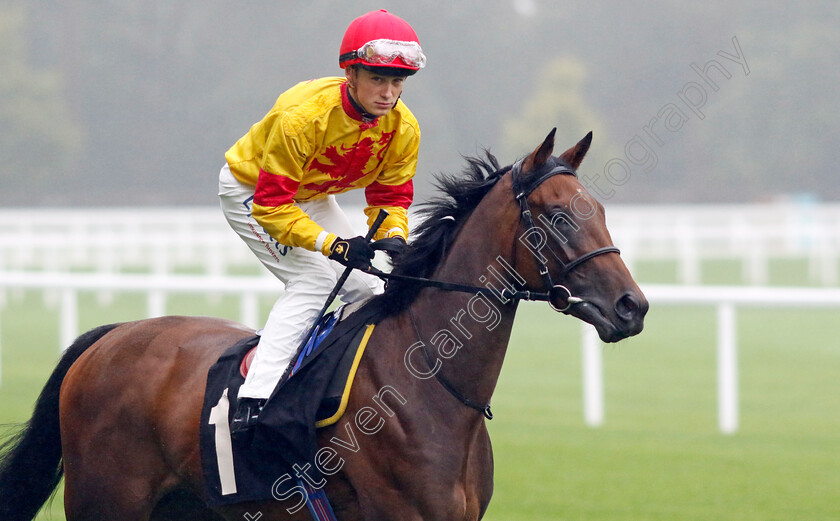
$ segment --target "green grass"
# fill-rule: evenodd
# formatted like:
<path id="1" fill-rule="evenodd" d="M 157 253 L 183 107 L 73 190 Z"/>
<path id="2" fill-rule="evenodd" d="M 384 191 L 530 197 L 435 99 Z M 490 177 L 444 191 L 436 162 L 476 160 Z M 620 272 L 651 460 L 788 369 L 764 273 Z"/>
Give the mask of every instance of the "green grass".
<path id="1" fill-rule="evenodd" d="M 579 332 L 577 323 L 546 326 L 556 320 L 549 311 L 530 305 L 521 314 L 494 401 L 495 420 L 491 424 L 496 460 L 496 493 L 487 520 L 734 520 L 827 520 L 840 518 L 840 350 L 837 339 L 840 334 L 834 311 L 744 310 L 739 313 L 740 431 L 732 437 L 717 432 L 714 312 L 708 308 L 676 307 L 651 310 L 643 335 L 604 349 L 606 422 L 600 429 L 585 428 L 582 421 Z"/>
<path id="2" fill-rule="evenodd" d="M 718 433 L 715 355 L 715 311 L 709 307 L 652 307 L 642 335 L 604 348 L 606 422 L 602 428 L 587 428 L 582 421 L 580 323 L 537 304 L 524 304 L 520 310 L 506 361 L 492 405 L 496 418 L 489 423 L 495 454 L 495 493 L 486 519 L 493 521 L 539 520 L 812 521 L 840 519 L 840 325 L 836 311 L 739 309 L 740 430 L 729 437 Z M 58 311 L 37 292 L 9 293 L 0 315 L 3 381 L 0 390 L 0 424 L 25 421 L 58 356 Z M 142 317 L 146 301 L 137 295 L 101 300 L 97 294 L 83 294 L 80 301 L 82 330 L 104 323 Z M 168 313 L 238 317 L 238 300 L 230 298 L 204 299 L 177 297 L 168 301 Z M 736 265 L 704 265 L 704 282 L 737 283 Z M 775 284 L 807 279 L 794 273 L 804 267 L 780 263 L 769 267 Z M 668 266 L 639 266 L 637 277 L 647 282 L 670 282 Z M 38 519 L 64 520 L 60 493 L 50 510 Z M 271 301 L 262 301 L 262 314 L 266 314 Z"/>

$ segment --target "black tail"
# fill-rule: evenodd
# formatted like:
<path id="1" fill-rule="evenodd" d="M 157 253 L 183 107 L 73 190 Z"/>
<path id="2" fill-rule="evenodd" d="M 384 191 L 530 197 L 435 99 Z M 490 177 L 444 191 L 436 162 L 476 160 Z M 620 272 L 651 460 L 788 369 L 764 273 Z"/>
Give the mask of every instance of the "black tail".
<path id="1" fill-rule="evenodd" d="M 38 399 L 31 419 L 16 432 L 0 444 L 0 521 L 31 521 L 56 488 L 63 474 L 60 431 L 59 426 L 59 392 L 64 378 L 70 367 L 89 347 L 118 325 L 113 324 L 99 327 L 80 336 L 65 353 L 47 382 Z"/>

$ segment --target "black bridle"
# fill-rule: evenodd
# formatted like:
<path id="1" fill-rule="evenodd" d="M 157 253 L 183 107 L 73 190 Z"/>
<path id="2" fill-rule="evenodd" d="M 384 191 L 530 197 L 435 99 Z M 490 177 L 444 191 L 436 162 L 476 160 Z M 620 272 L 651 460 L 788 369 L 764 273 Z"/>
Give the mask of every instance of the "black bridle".
<path id="1" fill-rule="evenodd" d="M 534 301 L 547 301 L 554 310 L 567 314 L 573 305 L 583 303 L 584 299 L 573 296 L 568 288 L 561 284 L 555 284 L 547 265 L 540 255 L 533 253 L 546 291 L 537 293 L 526 289 L 512 291 L 506 287 L 501 293 L 488 288 L 447 282 L 418 277 L 386 273 L 372 267 L 365 271 L 386 280 L 396 280 L 444 290 L 497 296 L 507 299 Z M 528 229 L 536 228 L 527 198 L 546 180 L 556 175 L 564 174 L 576 176 L 575 171 L 563 165 L 554 167 L 544 173 L 524 179 L 521 171 L 524 160 L 520 160 L 511 167 L 510 172 L 514 196 L 520 207 L 520 218 Z M 587 261 L 602 254 L 613 253 L 619 254 L 620 250 L 614 246 L 607 246 L 593 250 L 565 263 L 554 254 L 561 266 L 560 280 L 565 279 L 571 271 Z M 481 412 L 488 420 L 493 418 L 489 403 L 485 405 L 473 401 L 461 394 L 438 371 L 433 374 L 444 389 L 466 406 Z M 434 367 L 425 342 L 424 343 L 410 307 L 409 315 L 416 334 L 421 341 L 425 358 L 431 371 Z M 566 305 L 562 308 L 555 305 L 554 301 L 565 301 Z"/>
<path id="2" fill-rule="evenodd" d="M 555 167 L 540 175 L 535 175 L 530 179 L 524 180 L 521 171 L 523 159 L 514 164 L 510 171 L 514 195 L 520 207 L 520 215 L 528 229 L 535 229 L 535 225 L 528 201 L 530 194 L 549 178 L 562 174 L 577 176 L 574 170 L 562 165 Z M 553 309 L 566 314 L 573 305 L 583 302 L 581 298 L 572 296 L 571 291 L 565 286 L 561 284 L 555 284 L 546 263 L 540 255 L 534 254 L 546 292 L 535 294 L 531 300 L 546 300 Z M 560 281 L 564 280 L 572 270 L 589 260 L 602 254 L 613 253 L 620 254 L 620 250 L 614 246 L 606 246 L 588 252 L 568 262 L 564 262 L 555 255 L 555 257 L 561 264 Z M 566 306 L 562 308 L 557 307 L 554 302 L 558 297 L 566 301 Z"/>
<path id="3" fill-rule="evenodd" d="M 386 280 L 396 280 L 444 290 L 471 293 L 479 293 L 513 300 L 546 301 L 557 312 L 568 313 L 573 305 L 584 302 L 581 298 L 573 296 L 570 290 L 562 284 L 555 284 L 545 261 L 539 255 L 534 254 L 545 289 L 543 292 L 535 292 L 528 289 L 512 290 L 506 288 L 500 292 L 484 287 L 440 281 L 432 279 L 387 273 L 372 267 L 364 271 Z M 564 174 L 576 176 L 574 170 L 562 165 L 524 180 L 521 171 L 523 159 L 511 166 L 510 172 L 514 196 L 520 207 L 520 218 L 529 229 L 536 228 L 527 198 L 546 180 L 556 175 Z M 568 262 L 564 262 L 555 255 L 554 256 L 561 265 L 560 280 L 564 280 L 572 270 L 589 260 L 600 255 L 610 253 L 621 253 L 616 246 L 605 246 L 586 253 Z M 565 301 L 566 305 L 561 308 L 554 304 L 559 301 Z"/>

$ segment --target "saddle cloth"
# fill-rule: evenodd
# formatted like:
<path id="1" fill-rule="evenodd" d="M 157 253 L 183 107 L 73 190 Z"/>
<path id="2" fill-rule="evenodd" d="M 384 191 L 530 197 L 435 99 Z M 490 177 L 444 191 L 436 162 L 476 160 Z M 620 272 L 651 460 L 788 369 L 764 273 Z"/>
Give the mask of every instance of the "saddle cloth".
<path id="1" fill-rule="evenodd" d="M 287 474 L 295 476 L 294 466 L 311 465 L 317 450 L 316 429 L 336 423 L 343 414 L 356 370 L 376 321 L 382 314 L 374 299 L 352 314 L 339 320 L 335 313 L 327 314 L 319 324 L 319 332 L 314 336 L 319 342 L 310 342 L 302 350 L 290 377 L 280 383 L 271 396 L 261 414 L 257 425 L 247 431 L 231 435 L 229 425 L 236 408 L 238 389 L 245 382 L 241 371 L 247 355 L 259 341 L 259 336 L 248 337 L 230 347 L 209 370 L 201 417 L 200 446 L 205 488 L 205 499 L 210 506 L 272 499 L 273 484 Z M 309 474 L 317 478 L 315 470 Z"/>

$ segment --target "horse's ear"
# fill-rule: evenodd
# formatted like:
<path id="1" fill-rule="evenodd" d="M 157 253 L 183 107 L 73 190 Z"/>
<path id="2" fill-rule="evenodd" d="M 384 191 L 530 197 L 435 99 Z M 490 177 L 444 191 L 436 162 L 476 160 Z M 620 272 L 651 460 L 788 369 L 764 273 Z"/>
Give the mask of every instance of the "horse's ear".
<path id="1" fill-rule="evenodd" d="M 569 164 L 572 168 L 576 170 L 582 162 L 591 144 L 593 134 L 591 131 L 574 146 L 563 153 L 560 158 Z"/>
<path id="2" fill-rule="evenodd" d="M 523 171 L 529 171 L 534 168 L 542 167 L 552 155 L 554 144 L 554 138 L 557 130 L 556 126 L 547 136 L 544 141 L 531 155 L 527 157 L 523 165 Z"/>

